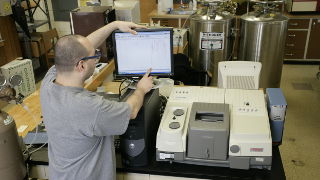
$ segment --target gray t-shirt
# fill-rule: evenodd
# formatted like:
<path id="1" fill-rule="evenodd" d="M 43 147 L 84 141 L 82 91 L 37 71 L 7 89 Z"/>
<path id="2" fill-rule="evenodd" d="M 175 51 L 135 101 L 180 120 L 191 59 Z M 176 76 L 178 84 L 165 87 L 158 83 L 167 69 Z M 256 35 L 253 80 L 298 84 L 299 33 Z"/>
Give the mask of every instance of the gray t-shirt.
<path id="1" fill-rule="evenodd" d="M 73 179 L 82 180 L 104 180 L 115 179 L 116 174 L 115 159 L 115 154 L 113 140 L 113 135 L 118 135 L 123 134 L 126 130 L 129 122 L 131 110 L 129 105 L 124 102 L 116 102 L 107 100 L 93 92 L 88 91 L 83 88 L 61 86 L 53 82 L 56 77 L 56 70 L 53 66 L 48 72 L 42 82 L 40 92 L 40 96 L 43 118 L 47 129 L 49 146 L 48 148 L 49 162 L 49 180 L 69 180 Z"/>

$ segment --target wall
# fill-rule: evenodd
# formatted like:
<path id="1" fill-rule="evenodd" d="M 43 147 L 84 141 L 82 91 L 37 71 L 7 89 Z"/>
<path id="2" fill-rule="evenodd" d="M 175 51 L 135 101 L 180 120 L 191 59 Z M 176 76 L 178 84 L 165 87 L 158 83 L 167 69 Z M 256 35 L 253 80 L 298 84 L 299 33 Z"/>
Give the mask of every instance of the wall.
<path id="1" fill-rule="evenodd" d="M 56 28 L 60 37 L 66 35 L 71 34 L 70 23 L 71 22 L 63 21 L 55 21 L 54 18 L 52 5 L 51 1 L 53 0 L 47 0 L 48 7 L 51 20 L 52 28 Z M 156 8 L 156 0 L 140 0 L 140 8 L 143 15 L 141 13 L 141 19 L 143 19 L 145 20 L 140 22 L 149 22 L 149 19 L 147 15 L 154 9 Z M 39 9 L 35 12 L 34 19 L 37 20 L 46 20 L 46 16 Z M 42 27 L 37 28 L 37 32 L 43 32 L 48 30 L 50 26 L 46 25 L 40 26 Z M 109 1 L 111 0 L 102 0 L 100 1 L 104 4 L 109 4 Z M 45 7 L 43 1 L 41 1 L 41 6 L 44 10 L 44 8 Z M 143 8 L 142 6 L 143 3 Z"/>
<path id="2" fill-rule="evenodd" d="M 71 34 L 70 23 L 71 22 L 65 21 L 55 21 L 54 18 L 51 0 L 47 0 L 48 7 L 49 11 L 49 16 L 50 14 L 52 28 L 56 28 L 60 37 L 66 35 Z M 47 19 L 45 15 L 41 10 L 37 9 L 36 13 L 35 11 L 34 19 L 37 20 L 45 20 Z M 49 26 L 47 24 L 42 26 L 38 28 L 37 27 L 37 32 L 43 32 L 48 30 L 49 28 Z M 41 6 L 44 10 L 44 8 L 45 7 L 43 1 L 41 1 Z"/>

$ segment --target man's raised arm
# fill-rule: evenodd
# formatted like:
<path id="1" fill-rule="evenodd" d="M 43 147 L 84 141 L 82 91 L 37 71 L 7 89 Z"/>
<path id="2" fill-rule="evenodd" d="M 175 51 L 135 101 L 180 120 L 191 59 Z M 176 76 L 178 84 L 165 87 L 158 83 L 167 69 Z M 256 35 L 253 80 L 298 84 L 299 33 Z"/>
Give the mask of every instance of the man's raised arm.
<path id="1" fill-rule="evenodd" d="M 134 23 L 130 22 L 120 21 L 114 21 L 102 27 L 88 35 L 87 37 L 94 47 L 94 48 L 98 48 L 106 39 L 113 31 L 118 29 L 123 32 L 129 32 L 133 34 L 137 34 L 137 33 L 134 29 L 143 28 L 147 28 L 144 26 L 138 25 Z"/>

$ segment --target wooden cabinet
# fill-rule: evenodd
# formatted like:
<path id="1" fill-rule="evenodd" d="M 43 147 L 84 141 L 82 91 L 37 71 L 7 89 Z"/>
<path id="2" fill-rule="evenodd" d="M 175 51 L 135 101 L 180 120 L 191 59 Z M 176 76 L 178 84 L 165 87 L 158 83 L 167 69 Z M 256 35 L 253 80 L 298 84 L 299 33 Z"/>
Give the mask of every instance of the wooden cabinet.
<path id="1" fill-rule="evenodd" d="M 288 29 L 308 29 L 309 27 L 309 19 L 289 19 L 288 25 Z"/>
<path id="2" fill-rule="evenodd" d="M 320 17 L 308 17 L 290 17 L 288 24 L 288 30 L 286 38 L 284 58 L 285 60 L 304 61 L 320 61 L 320 52 L 318 46 L 319 41 L 320 43 Z"/>
<path id="3" fill-rule="evenodd" d="M 289 19 L 288 24 L 288 30 L 286 38 L 285 49 L 284 58 L 287 59 L 304 59 L 305 55 L 305 51 L 307 40 L 309 25 L 309 19 Z"/>
<path id="4" fill-rule="evenodd" d="M 163 26 L 179 28 L 181 28 L 183 25 L 185 29 L 186 28 L 189 27 L 190 20 L 188 19 L 189 15 L 177 15 L 171 14 L 157 13 L 159 12 L 155 9 L 148 15 L 149 17 L 150 23 L 156 23 L 160 22 L 160 25 Z"/>
<path id="5" fill-rule="evenodd" d="M 21 50 L 20 45 L 18 40 L 18 36 L 16 28 L 14 21 L 11 16 L 0 16 L 0 32 L 1 36 L 0 45 L 0 66 L 1 66 L 10 62 L 18 57 L 21 57 Z"/>
<path id="6" fill-rule="evenodd" d="M 171 27 L 180 28 L 184 25 L 184 28 L 189 26 L 190 21 L 188 19 L 187 22 L 186 21 L 185 23 L 186 19 L 171 19 L 167 18 L 169 19 L 163 18 L 152 18 L 153 23 L 158 23 L 159 21 L 161 26 Z"/>
<path id="7" fill-rule="evenodd" d="M 148 18 L 149 12 L 150 14 L 152 10 L 157 9 L 157 5 L 155 0 L 140 0 L 140 19 L 142 23 L 148 23 L 149 19 Z"/>
<path id="8" fill-rule="evenodd" d="M 308 59 L 320 59 L 320 50 L 319 46 L 320 38 L 320 19 L 312 19 L 311 23 L 310 34 L 308 46 L 306 57 Z"/>

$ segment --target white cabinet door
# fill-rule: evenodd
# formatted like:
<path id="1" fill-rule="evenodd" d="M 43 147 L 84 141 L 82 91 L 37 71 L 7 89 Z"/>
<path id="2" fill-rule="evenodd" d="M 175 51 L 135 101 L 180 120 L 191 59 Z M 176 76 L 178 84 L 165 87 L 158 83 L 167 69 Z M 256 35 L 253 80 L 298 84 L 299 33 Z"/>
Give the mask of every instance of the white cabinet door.
<path id="1" fill-rule="evenodd" d="M 150 176 L 150 180 L 198 180 L 200 179 L 193 178 L 177 177 L 167 176 L 151 175 Z"/>
<path id="2" fill-rule="evenodd" d="M 123 180 L 149 180 L 149 176 L 150 176 L 149 174 L 145 174 L 131 173 L 123 173 Z"/>
<path id="3" fill-rule="evenodd" d="M 117 173 L 116 176 L 116 180 L 123 180 L 124 178 L 123 177 L 123 173 Z"/>

